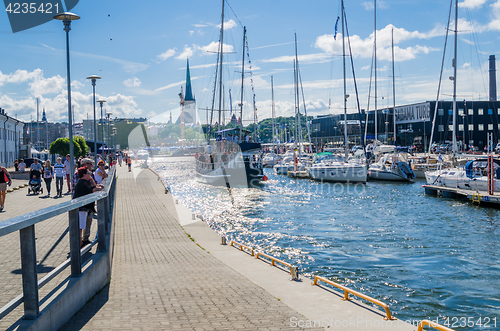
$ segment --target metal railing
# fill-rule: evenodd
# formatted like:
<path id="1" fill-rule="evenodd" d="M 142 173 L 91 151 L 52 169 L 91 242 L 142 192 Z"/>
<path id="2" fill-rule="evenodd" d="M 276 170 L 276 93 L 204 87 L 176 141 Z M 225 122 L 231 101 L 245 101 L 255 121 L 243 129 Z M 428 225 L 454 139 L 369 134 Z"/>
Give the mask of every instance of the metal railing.
<path id="1" fill-rule="evenodd" d="M 46 208 L 22 215 L 0 222 L 0 237 L 16 231 L 20 232 L 20 241 L 22 280 L 23 293 L 0 309 L 0 320 L 24 301 L 24 319 L 35 319 L 40 312 L 39 289 L 60 273 L 67 267 L 71 265 L 71 276 L 76 277 L 82 275 L 82 261 L 81 256 L 87 252 L 97 243 L 99 252 L 107 251 L 107 237 L 109 230 L 110 214 L 114 197 L 116 182 L 116 170 L 113 166 L 109 172 L 109 176 L 104 182 L 105 186 L 104 190 Z M 57 267 L 39 281 L 37 277 L 37 264 L 35 238 L 35 224 L 39 223 L 67 212 L 68 212 L 69 222 L 69 232 L 70 258 Z M 80 245 L 79 214 L 79 208 L 93 202 L 97 202 L 97 214 L 98 224 L 97 239 L 82 249 Z"/>
<path id="2" fill-rule="evenodd" d="M 343 300 L 351 300 L 349 297 L 349 293 L 363 299 L 380 306 L 384 309 L 386 313 L 386 317 L 383 318 L 390 321 L 395 319 L 391 314 L 390 310 L 387 304 L 351 289 L 320 276 L 315 276 L 314 281 L 312 285 L 318 285 L 318 280 L 338 288 L 344 291 L 344 296 Z"/>
<path id="3" fill-rule="evenodd" d="M 429 326 L 435 329 L 442 331 L 455 331 L 452 329 L 447 327 L 428 320 L 423 320 L 419 323 L 418 327 L 418 330 L 416 331 L 422 331 L 424 330 L 424 326 Z"/>
<path id="4" fill-rule="evenodd" d="M 231 246 L 237 245 L 240 246 L 240 251 L 244 251 L 242 250 L 244 249 L 248 250 L 251 254 L 253 256 L 254 256 L 254 252 L 253 248 L 250 247 L 234 241 L 235 240 L 231 240 L 230 245 Z"/>
<path id="5" fill-rule="evenodd" d="M 293 266 L 289 263 L 283 261 L 269 255 L 261 252 L 258 252 L 256 255 L 256 259 L 259 259 L 260 256 L 263 256 L 270 260 L 271 260 L 271 265 L 275 267 L 275 263 L 278 263 L 290 268 L 290 273 L 291 275 L 293 271 L 292 270 Z"/>

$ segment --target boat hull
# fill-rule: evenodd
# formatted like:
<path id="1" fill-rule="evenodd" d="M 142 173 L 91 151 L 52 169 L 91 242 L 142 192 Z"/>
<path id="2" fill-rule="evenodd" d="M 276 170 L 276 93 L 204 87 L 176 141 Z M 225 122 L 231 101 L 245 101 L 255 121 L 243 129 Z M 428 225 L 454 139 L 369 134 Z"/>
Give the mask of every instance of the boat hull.
<path id="1" fill-rule="evenodd" d="M 369 179 L 374 180 L 397 181 L 409 181 L 409 179 L 398 173 L 384 170 L 376 169 L 369 169 L 368 171 L 368 175 Z"/>
<path id="2" fill-rule="evenodd" d="M 234 169 L 230 168 L 219 168 L 209 171 L 202 171 L 200 170 L 196 172 L 197 178 L 198 181 L 215 186 L 232 187 L 258 187 L 264 178 L 263 169 L 259 168 L 238 168 Z"/>
<path id="3" fill-rule="evenodd" d="M 483 191 L 488 191 L 488 185 L 487 176 L 483 176 L 470 178 L 466 176 L 464 171 L 462 176 L 444 174 L 440 171 L 433 171 L 431 172 L 426 172 L 425 174 L 427 183 L 431 185 L 441 186 L 453 188 L 457 188 L 466 190 Z M 495 191 L 498 192 L 500 191 L 500 183 L 496 179 L 495 184 Z"/>
<path id="4" fill-rule="evenodd" d="M 350 167 L 310 167 L 306 168 L 311 178 L 312 179 L 318 181 L 339 182 L 352 183 L 366 183 L 367 177 L 367 170 L 365 166 L 354 166 Z"/>

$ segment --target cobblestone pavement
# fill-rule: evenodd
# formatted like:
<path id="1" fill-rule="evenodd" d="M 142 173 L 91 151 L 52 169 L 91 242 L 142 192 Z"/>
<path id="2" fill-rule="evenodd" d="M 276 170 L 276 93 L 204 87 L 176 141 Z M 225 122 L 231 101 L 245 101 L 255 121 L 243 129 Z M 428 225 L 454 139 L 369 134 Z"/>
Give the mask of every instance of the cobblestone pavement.
<path id="1" fill-rule="evenodd" d="M 38 280 L 42 278 L 49 272 L 69 258 L 68 215 L 65 213 L 35 225 L 36 249 L 38 268 Z M 19 231 L 0 237 L 0 308 L 22 293 L 22 284 Z M 27 195 L 27 186 L 8 193 L 6 197 L 5 208 L 0 214 L 0 222 L 10 218 L 51 206 L 71 199 L 71 195 L 64 195 L 60 198 L 48 197 L 44 194 L 34 195 Z M 69 275 L 69 267 L 41 289 L 39 293 L 42 309 L 44 306 L 44 297 Z M 23 305 L 21 305 L 0 321 L 0 330 L 8 330 L 23 314 Z M 12 187 L 17 187 L 28 182 L 24 180 L 13 180 Z M 91 238 L 95 238 L 96 222 L 92 224 Z M 54 183 L 51 190 L 56 191 Z"/>
<path id="2" fill-rule="evenodd" d="M 235 330 L 275 330 L 298 329 L 290 327 L 290 317 L 302 318 L 299 314 L 195 244 L 187 235 L 155 194 L 151 185 L 162 185 L 149 170 L 142 171 L 136 179 L 123 168 L 118 168 L 118 178 L 114 219 L 115 225 L 115 241 L 113 266 L 111 282 L 68 322 L 60 330 Z"/>

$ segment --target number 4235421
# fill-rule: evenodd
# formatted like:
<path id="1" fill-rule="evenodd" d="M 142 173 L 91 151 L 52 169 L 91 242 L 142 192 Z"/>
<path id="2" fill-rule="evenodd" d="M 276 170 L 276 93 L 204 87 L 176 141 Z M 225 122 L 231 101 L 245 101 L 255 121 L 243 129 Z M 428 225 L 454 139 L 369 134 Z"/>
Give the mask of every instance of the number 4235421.
<path id="1" fill-rule="evenodd" d="M 59 5 L 57 2 L 53 4 L 49 2 L 45 3 L 38 4 L 36 3 L 8 3 L 6 10 L 9 14 L 36 14 L 34 13 L 57 14 L 59 11 Z"/>
<path id="2" fill-rule="evenodd" d="M 497 317 L 492 318 L 488 317 L 444 317 L 443 325 L 452 328 L 459 327 L 492 328 L 497 328 Z"/>

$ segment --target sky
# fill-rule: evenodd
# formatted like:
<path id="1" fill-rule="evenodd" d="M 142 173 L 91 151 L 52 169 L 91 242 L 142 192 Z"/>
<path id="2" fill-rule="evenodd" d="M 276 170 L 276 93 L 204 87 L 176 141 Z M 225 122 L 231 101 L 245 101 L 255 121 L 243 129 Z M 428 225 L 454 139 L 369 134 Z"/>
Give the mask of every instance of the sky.
<path id="1" fill-rule="evenodd" d="M 220 31 L 222 0 L 148 1 L 108 1 L 87 0 L 79 2 L 71 11 L 82 17 L 71 24 L 70 43 L 72 100 L 75 122 L 93 118 L 92 87 L 88 76 L 97 74 L 96 99 L 105 99 L 104 111 L 112 113 L 111 117 L 146 117 L 152 122 L 167 122 L 171 112 L 175 122 L 180 112 L 178 95 L 185 84 L 187 58 L 189 58 L 193 91 L 198 109 L 198 122 L 205 123 L 207 119 L 205 108 L 211 107 Z M 236 109 L 240 101 L 243 25 L 247 30 L 248 54 L 245 54 L 244 120 L 247 125 L 253 120 L 253 93 L 259 121 L 272 116 L 271 76 L 273 80 L 276 116 L 292 116 L 295 110 L 293 80 L 296 35 L 301 83 L 301 104 L 304 98 L 308 116 L 343 113 L 342 29 L 339 21 L 337 35 L 334 39 L 336 19 L 340 15 L 340 1 L 226 0 L 225 13 L 223 77 L 225 110 Z M 396 106 L 436 100 L 450 1 L 379 0 L 376 4 L 377 22 L 377 108 L 391 107 L 393 103 L 393 75 L 395 79 Z M 36 120 L 36 99 L 39 98 L 40 112 L 45 108 L 49 122 L 68 122 L 66 79 L 66 45 L 62 22 L 56 20 L 13 34 L 6 12 L 0 15 L 0 106 L 10 115 L 24 121 Z M 488 56 L 500 56 L 500 0 L 459 0 L 457 75 L 457 99 L 486 100 L 488 96 Z M 374 1 L 350 0 L 344 4 L 361 109 L 374 109 L 374 80 L 369 98 L 374 42 Z M 441 100 L 452 100 L 452 77 L 453 37 L 450 37 L 445 57 Z M 352 69 L 347 67 L 348 113 L 357 111 Z M 392 32 L 394 36 L 394 76 L 392 72 Z"/>

